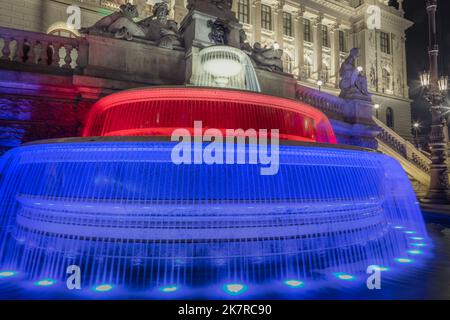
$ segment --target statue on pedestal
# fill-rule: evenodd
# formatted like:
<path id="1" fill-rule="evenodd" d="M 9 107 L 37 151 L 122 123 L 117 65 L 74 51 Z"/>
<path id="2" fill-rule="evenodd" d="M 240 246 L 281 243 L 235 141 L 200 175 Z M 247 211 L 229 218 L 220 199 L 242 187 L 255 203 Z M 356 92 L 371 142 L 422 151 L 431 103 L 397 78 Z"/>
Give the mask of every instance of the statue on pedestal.
<path id="1" fill-rule="evenodd" d="M 362 69 L 355 67 L 355 62 L 359 55 L 359 48 L 352 48 L 349 55 L 346 59 L 342 64 L 340 70 L 340 79 L 339 87 L 341 90 L 340 97 L 347 99 L 355 99 L 369 100 L 371 99 L 368 90 L 367 84 L 367 80 L 366 76 L 362 73 Z"/>

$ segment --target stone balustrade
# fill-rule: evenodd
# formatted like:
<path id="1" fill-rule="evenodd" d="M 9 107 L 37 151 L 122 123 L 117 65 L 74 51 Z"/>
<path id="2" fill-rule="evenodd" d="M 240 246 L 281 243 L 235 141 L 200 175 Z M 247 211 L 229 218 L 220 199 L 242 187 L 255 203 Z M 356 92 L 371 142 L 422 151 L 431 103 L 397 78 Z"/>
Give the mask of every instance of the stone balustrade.
<path id="1" fill-rule="evenodd" d="M 339 97 L 315 89 L 300 85 L 297 85 L 296 90 L 296 98 L 301 101 L 309 104 L 319 109 L 323 112 L 329 117 L 334 118 L 339 118 L 344 117 L 345 111 L 346 101 Z"/>
<path id="2" fill-rule="evenodd" d="M 377 138 L 396 151 L 400 155 L 402 156 L 410 162 L 414 164 L 417 168 L 426 173 L 430 173 L 430 166 L 431 160 L 423 153 L 419 150 L 411 143 L 400 136 L 387 126 L 379 120 L 374 117 L 374 122 L 381 128 L 381 132 Z"/>
<path id="3" fill-rule="evenodd" d="M 70 38 L 62 37 L 27 31 L 5 28 L 0 28 L 0 61 L 14 64 L 39 65 L 45 68 L 75 70 L 87 66 L 88 44 L 83 38 Z"/>

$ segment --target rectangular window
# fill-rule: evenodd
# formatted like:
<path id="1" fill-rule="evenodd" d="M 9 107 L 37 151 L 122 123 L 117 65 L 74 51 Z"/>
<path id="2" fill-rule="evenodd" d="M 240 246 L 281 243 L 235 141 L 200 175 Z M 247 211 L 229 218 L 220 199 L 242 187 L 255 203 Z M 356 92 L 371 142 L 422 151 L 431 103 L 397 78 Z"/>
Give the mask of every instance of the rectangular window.
<path id="1" fill-rule="evenodd" d="M 339 30 L 339 49 L 341 52 L 345 52 L 346 51 L 345 40 L 345 36 L 344 31 Z"/>
<path id="2" fill-rule="evenodd" d="M 287 12 L 283 12 L 283 34 L 287 36 L 292 36 L 292 16 L 291 14 Z"/>
<path id="3" fill-rule="evenodd" d="M 272 30 L 272 20 L 271 7 L 267 5 L 262 4 L 261 7 L 261 27 L 264 29 L 268 30 Z"/>
<path id="4" fill-rule="evenodd" d="M 329 40 L 328 27 L 326 25 L 322 25 L 322 45 L 325 47 L 329 47 Z"/>
<path id="5" fill-rule="evenodd" d="M 311 42 L 311 21 L 307 19 L 303 19 L 304 33 L 304 41 Z"/>
<path id="6" fill-rule="evenodd" d="M 382 52 L 389 54 L 391 53 L 390 42 L 390 37 L 388 33 L 380 32 L 380 47 Z"/>
<path id="7" fill-rule="evenodd" d="M 248 23 L 250 22 L 249 5 L 249 1 L 251 0 L 239 0 L 238 5 L 238 15 L 239 21 L 244 23 Z"/>

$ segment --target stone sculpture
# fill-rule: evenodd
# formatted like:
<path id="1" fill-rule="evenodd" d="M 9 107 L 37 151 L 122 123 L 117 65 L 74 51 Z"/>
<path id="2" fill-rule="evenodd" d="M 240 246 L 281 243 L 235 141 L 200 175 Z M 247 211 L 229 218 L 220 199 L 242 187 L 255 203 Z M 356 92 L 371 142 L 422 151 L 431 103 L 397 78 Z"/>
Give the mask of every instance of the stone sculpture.
<path id="1" fill-rule="evenodd" d="M 283 64 L 281 58 L 283 54 L 283 50 L 272 47 L 263 46 L 258 42 L 255 43 L 253 47 L 249 44 L 247 40 L 247 36 L 243 28 L 239 31 L 240 49 L 248 54 L 255 65 L 263 69 L 270 71 L 274 71 L 283 72 Z"/>
<path id="2" fill-rule="evenodd" d="M 253 47 L 251 57 L 256 64 L 260 67 L 269 71 L 274 71 L 283 72 L 283 64 L 281 58 L 283 54 L 283 49 L 276 49 L 273 47 L 262 46 L 259 42 L 256 42 Z"/>
<path id="3" fill-rule="evenodd" d="M 85 28 L 80 29 L 80 33 L 89 34 L 95 34 L 104 36 L 107 35 L 112 35 L 117 38 L 122 38 L 127 40 L 131 40 L 135 37 L 142 37 L 145 35 L 144 30 L 137 25 L 132 19 L 138 17 L 138 13 L 137 6 L 130 3 L 126 3 L 119 7 L 119 11 L 115 12 L 110 15 L 103 18 L 91 27 Z"/>
<path id="4" fill-rule="evenodd" d="M 355 67 L 355 62 L 359 55 L 359 48 L 352 48 L 349 55 L 346 59 L 342 64 L 340 70 L 340 77 L 341 79 L 339 85 L 340 91 L 341 89 L 340 97 L 350 99 L 358 98 L 363 99 L 370 99 L 370 98 L 367 86 L 367 79 L 360 68 Z"/>
<path id="5" fill-rule="evenodd" d="M 148 40 L 155 41 L 160 47 L 169 48 L 171 49 L 175 46 L 182 46 L 182 42 L 180 37 L 178 33 L 178 28 L 177 23 L 173 20 L 168 19 L 169 9 L 167 2 L 159 2 L 154 5 L 153 10 L 153 15 L 138 22 L 138 24 L 145 32 L 144 38 Z"/>
<path id="6" fill-rule="evenodd" d="M 216 19 L 215 21 L 210 20 L 207 22 L 207 26 L 212 29 L 211 30 L 211 31 L 208 35 L 209 40 L 214 43 L 216 44 L 220 44 L 224 45 L 228 44 L 228 35 L 230 32 L 230 30 L 227 22 L 221 19 Z"/>
<path id="7" fill-rule="evenodd" d="M 138 17 L 138 13 L 137 6 L 129 3 L 120 6 L 120 10 L 108 16 L 103 18 L 93 26 L 88 28 L 84 28 L 80 30 L 81 33 L 90 34 L 95 34 L 103 36 L 113 36 L 121 39 L 132 40 L 135 38 L 139 38 L 156 42 L 158 46 L 171 49 L 175 46 L 182 46 L 181 38 L 178 34 L 178 27 L 176 22 L 167 18 L 169 11 L 168 6 L 166 2 L 155 3 L 153 10 L 153 15 L 138 22 L 132 19 Z"/>

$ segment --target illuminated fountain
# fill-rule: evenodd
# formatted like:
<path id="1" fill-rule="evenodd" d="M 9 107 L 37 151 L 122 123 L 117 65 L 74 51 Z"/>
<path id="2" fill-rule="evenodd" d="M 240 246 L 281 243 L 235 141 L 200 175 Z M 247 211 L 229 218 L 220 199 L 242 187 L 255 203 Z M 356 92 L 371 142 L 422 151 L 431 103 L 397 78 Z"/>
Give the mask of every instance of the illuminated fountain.
<path id="1" fill-rule="evenodd" d="M 32 282 L 41 279 L 65 280 L 67 265 L 80 265 L 83 286 L 110 290 L 115 286 L 146 289 L 158 288 L 167 293 L 181 287 L 202 288 L 217 286 L 234 295 L 247 290 L 248 285 L 283 283 L 293 288 L 334 277 L 348 281 L 365 272 L 369 265 L 391 266 L 408 258 L 411 237 L 428 239 L 414 193 L 405 173 L 394 159 L 373 151 L 338 145 L 328 119 L 319 111 L 303 103 L 251 92 L 208 88 L 179 88 L 132 89 L 99 100 L 91 111 L 82 138 L 76 138 L 36 142 L 11 150 L 1 158 L 0 202 L 0 270 L 17 270 Z M 177 142 L 169 138 L 174 129 L 181 128 L 188 134 L 195 135 L 194 121 L 202 121 L 201 135 L 207 135 L 210 128 L 225 133 L 227 128 L 255 129 L 255 135 L 238 135 L 231 145 L 237 156 L 243 155 L 247 158 L 257 151 L 256 138 L 275 138 L 269 134 L 262 137 L 260 129 L 279 129 L 279 171 L 273 175 L 261 175 L 261 163 L 221 164 L 173 164 L 171 154 Z M 199 146 L 192 142 L 192 153 Z M 224 150 L 230 143 L 224 141 Z"/>

